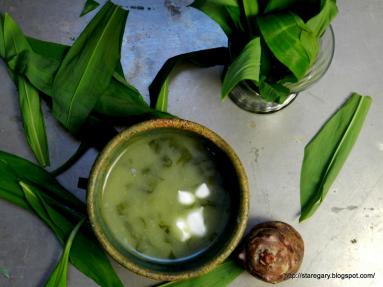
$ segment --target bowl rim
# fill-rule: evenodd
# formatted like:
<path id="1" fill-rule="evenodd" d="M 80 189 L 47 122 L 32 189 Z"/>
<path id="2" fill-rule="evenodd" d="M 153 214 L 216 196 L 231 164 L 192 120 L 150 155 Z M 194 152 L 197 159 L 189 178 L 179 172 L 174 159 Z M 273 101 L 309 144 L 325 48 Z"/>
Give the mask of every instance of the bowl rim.
<path id="1" fill-rule="evenodd" d="M 135 273 L 154 280 L 167 281 L 182 280 L 200 276 L 209 272 L 222 262 L 232 253 L 239 243 L 245 231 L 247 224 L 249 209 L 249 189 L 247 176 L 244 168 L 239 158 L 230 145 L 223 139 L 213 131 L 197 123 L 185 120 L 174 118 L 156 119 L 143 122 L 132 126 L 126 129 L 113 138 L 99 154 L 91 170 L 87 191 L 87 207 L 90 223 L 98 241 L 111 257 L 120 264 Z M 96 190 L 95 189 L 98 177 L 108 157 L 120 143 L 127 140 L 136 135 L 147 131 L 161 129 L 164 128 L 173 128 L 198 134 L 212 142 L 226 154 L 231 162 L 237 174 L 240 189 L 239 206 L 237 221 L 237 225 L 230 239 L 219 255 L 195 268 L 191 270 L 187 270 L 175 273 L 164 271 L 153 271 L 134 262 L 125 256 L 115 248 L 107 238 L 106 234 L 97 220 L 95 201 Z"/>

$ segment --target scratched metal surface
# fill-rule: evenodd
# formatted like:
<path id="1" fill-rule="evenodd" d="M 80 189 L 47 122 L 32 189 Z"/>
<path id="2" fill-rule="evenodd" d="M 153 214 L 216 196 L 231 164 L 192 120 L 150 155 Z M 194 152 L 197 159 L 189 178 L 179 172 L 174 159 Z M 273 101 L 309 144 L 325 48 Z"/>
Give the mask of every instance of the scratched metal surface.
<path id="1" fill-rule="evenodd" d="M 383 226 L 382 222 L 383 202 L 383 120 L 382 116 L 383 98 L 382 86 L 383 60 L 381 53 L 383 49 L 383 1 L 338 0 L 340 13 L 333 26 L 336 34 L 336 49 L 333 63 L 324 78 L 312 88 L 300 94 L 296 101 L 286 109 L 271 115 L 255 115 L 240 110 L 230 100 L 220 103 L 220 68 L 200 69 L 193 68 L 181 69 L 171 82 L 170 111 L 184 118 L 204 124 L 217 132 L 235 148 L 247 171 L 251 188 L 250 226 L 258 222 L 270 219 L 286 221 L 296 227 L 305 239 L 306 249 L 302 272 L 375 273 L 375 279 L 333 280 L 324 282 L 316 279 L 304 279 L 285 282 L 281 286 L 383 286 L 383 266 L 381 259 L 383 252 Z M 126 76 L 146 97 L 148 85 L 162 64 L 168 57 L 187 51 L 225 45 L 226 38 L 218 26 L 202 14 L 186 6 L 190 1 L 165 0 L 119 1 L 126 6 L 143 6 L 145 9 L 131 9 L 122 52 L 122 61 Z M 299 176 L 304 146 L 324 122 L 348 96 L 352 90 L 373 96 L 374 101 L 366 123 L 350 156 L 323 204 L 312 219 L 303 224 L 298 224 L 299 202 Z M 27 287 L 41 286 L 57 262 L 61 249 L 53 235 L 35 216 L 0 200 L 0 267 L 6 267 L 10 272 L 10 280 L 0 275 L 0 287 Z M 85 1 L 65 0 L 0 0 L 0 12 L 10 12 L 27 34 L 43 39 L 70 44 L 93 14 L 81 18 L 77 17 Z M 0 63 L 0 149 L 33 159 L 23 136 L 15 88 L 7 74 L 5 66 Z M 69 157 L 78 144 L 59 127 L 46 111 L 52 169 Z M 87 177 L 97 152 L 91 151 L 60 179 L 61 183 L 82 199 L 85 193 L 75 188 L 78 176 Z M 116 269 L 126 286 L 133 287 L 151 286 L 153 282 L 133 274 L 114 263 Z M 72 267 L 69 273 L 69 287 L 97 286 Z M 268 286 L 244 273 L 230 285 L 235 287 Z"/>

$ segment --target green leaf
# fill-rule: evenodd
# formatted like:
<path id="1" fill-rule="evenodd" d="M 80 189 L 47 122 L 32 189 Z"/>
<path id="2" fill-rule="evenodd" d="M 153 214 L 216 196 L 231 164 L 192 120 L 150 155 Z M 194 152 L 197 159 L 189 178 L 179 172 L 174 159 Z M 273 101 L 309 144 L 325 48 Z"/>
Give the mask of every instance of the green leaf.
<path id="1" fill-rule="evenodd" d="M 150 108 L 136 88 L 128 83 L 125 79 L 116 72 L 114 72 L 112 81 L 108 87 L 104 92 L 99 100 L 96 104 L 95 111 L 104 115 L 115 118 L 116 117 L 127 117 L 132 116 L 139 115 L 150 112 Z"/>
<path id="2" fill-rule="evenodd" d="M 80 227 L 83 223 L 84 223 L 85 219 L 84 217 L 75 227 L 72 231 L 65 245 L 65 247 L 62 255 L 58 264 L 45 285 L 45 287 L 66 287 L 67 285 L 67 277 L 69 258 L 70 250 L 74 239 Z M 28 189 L 24 189 L 24 191 L 26 190 Z"/>
<path id="3" fill-rule="evenodd" d="M 272 0 L 268 1 L 267 5 L 264 11 L 264 13 L 269 13 L 275 11 L 279 11 L 284 10 L 300 2 L 307 1 L 305 0 Z"/>
<path id="4" fill-rule="evenodd" d="M 269 0 L 263 12 L 265 14 L 274 12 L 284 11 L 288 10 L 306 18 L 316 14 L 319 10 L 321 0 Z"/>
<path id="5" fill-rule="evenodd" d="M 27 210 L 31 210 L 30 206 L 25 200 L 24 195 L 18 184 L 18 180 L 16 176 L 10 170 L 8 165 L 4 162 L 0 160 L 0 198 L 5 200 L 22 208 Z"/>
<path id="6" fill-rule="evenodd" d="M 87 223 L 79 231 L 73 241 L 70 251 L 70 261 L 76 268 L 101 286 L 110 287 L 123 287 L 122 283 L 116 274 L 102 248 L 94 236 L 90 227 Z M 71 232 L 74 228 L 79 219 L 78 217 L 71 221 L 60 212 L 52 208 L 39 188 L 32 184 L 21 181 L 19 183 L 23 190 L 26 200 L 32 209 L 53 231 L 62 245 L 64 245 Z M 86 212 L 82 216 L 86 216 Z"/>
<path id="7" fill-rule="evenodd" d="M 78 212 L 82 213 L 86 212 L 86 205 L 65 189 L 46 171 L 42 168 L 30 162 L 15 155 L 0 151 L 0 163 L 3 167 L 3 169 L 8 171 L 8 174 L 0 173 L 0 189 L 13 181 L 14 183 L 9 188 L 13 193 L 18 181 L 23 181 L 34 184 L 42 189 L 48 195 L 57 200 L 61 205 L 65 205 Z"/>
<path id="8" fill-rule="evenodd" d="M 256 0 L 242 0 L 242 5 L 247 24 L 248 30 L 249 35 L 252 36 L 255 34 L 256 28 L 256 17 L 259 13 L 259 8 L 258 1 Z"/>
<path id="9" fill-rule="evenodd" d="M 40 106 L 40 100 L 38 92 L 34 87 L 30 85 L 28 81 L 21 76 L 16 76 L 19 95 L 19 101 L 22 118 L 25 132 L 28 143 L 32 150 L 35 156 L 39 163 L 43 166 L 49 165 L 49 158 L 48 145 L 45 127 L 44 118 Z"/>
<path id="10" fill-rule="evenodd" d="M 43 57 L 53 59 L 59 62 L 61 62 L 64 58 L 70 47 L 62 44 L 51 42 L 45 41 L 38 39 L 30 37 L 27 37 L 27 40 L 33 51 Z"/>
<path id="11" fill-rule="evenodd" d="M 301 214 L 299 220 L 300 222 L 312 216 L 324 199 L 331 185 L 335 179 L 347 158 L 359 134 L 367 114 L 372 101 L 371 97 L 358 95 L 355 92 L 349 99 L 327 122 L 320 130 L 305 148 L 304 157 L 301 172 L 300 194 L 301 206 Z"/>
<path id="12" fill-rule="evenodd" d="M 323 35 L 323 34 L 329 26 L 331 22 L 336 16 L 338 12 L 337 6 L 336 4 L 336 0 L 324 0 L 323 3 L 321 10 L 318 15 L 317 15 L 312 18 L 307 22 L 307 26 L 312 30 L 317 37 L 319 37 Z"/>
<path id="13" fill-rule="evenodd" d="M 290 90 L 281 84 L 277 83 L 268 83 L 266 79 L 262 79 L 260 82 L 259 86 L 259 90 L 262 97 L 264 99 L 267 101 L 272 102 L 279 103 L 279 104 L 283 103 L 290 94 Z"/>
<path id="14" fill-rule="evenodd" d="M 97 102 L 94 111 L 109 117 L 117 118 L 121 118 L 139 115 L 149 113 L 153 113 L 153 110 L 149 109 L 148 105 L 136 88 L 129 84 L 123 77 L 122 71 L 117 72 L 117 68 L 113 75 L 113 77 L 108 87 L 106 88 L 101 97 Z M 61 62 L 70 47 L 64 45 L 43 41 L 32 38 L 27 38 L 34 51 L 45 57 L 54 59 Z"/>
<path id="15" fill-rule="evenodd" d="M 1 275 L 6 278 L 9 279 L 10 279 L 10 273 L 8 269 L 3 267 L 0 267 L 0 275 Z"/>
<path id="16" fill-rule="evenodd" d="M 169 78 L 168 77 L 161 88 L 158 99 L 156 103 L 156 109 L 160 111 L 166 112 L 167 111 L 168 99 L 169 80 Z"/>
<path id="17" fill-rule="evenodd" d="M 85 121 L 101 96 L 111 81 L 115 69 L 120 59 L 120 48 L 128 12 L 108 1 L 91 21 L 82 32 L 65 56 L 58 71 L 53 83 L 53 114 L 66 128 L 73 132 L 77 132 Z"/>
<path id="18" fill-rule="evenodd" d="M 15 79 L 15 73 L 26 78 L 39 90 L 47 94 L 51 94 L 51 88 L 54 76 L 59 66 L 59 62 L 54 60 L 43 57 L 33 52 L 26 38 L 14 20 L 7 14 L 3 15 L 0 15 L 0 18 L 3 18 L 4 40 L 5 49 L 4 54 L 0 55 L 5 61 L 11 71 L 11 76 Z"/>
<path id="19" fill-rule="evenodd" d="M 232 90 L 232 89 L 242 81 L 247 80 L 251 80 L 257 82 L 259 81 L 259 76 L 261 56 L 261 50 L 260 39 L 259 37 L 250 41 L 245 47 L 241 53 L 230 65 L 224 78 L 222 86 L 221 98 L 224 99 Z"/>
<path id="20" fill-rule="evenodd" d="M 229 284 L 243 272 L 243 269 L 236 264 L 232 259 L 228 259 L 213 270 L 207 274 L 199 277 L 186 280 L 166 283 L 160 285 L 157 287 L 219 287 L 223 287 Z"/>
<path id="21" fill-rule="evenodd" d="M 86 0 L 85 6 L 84 7 L 80 15 L 80 17 L 81 17 L 87 14 L 97 8 L 100 4 L 97 2 L 93 0 Z"/>
<path id="22" fill-rule="evenodd" d="M 304 27 L 304 23 L 297 20 L 299 17 L 292 13 L 288 12 L 286 13 L 281 13 L 264 16 L 257 19 L 260 30 L 265 41 L 270 49 L 277 59 L 287 67 L 294 75 L 298 79 L 302 78 L 310 67 L 312 60 L 309 53 L 313 48 L 308 45 L 315 45 L 310 41 L 301 41 L 301 35 L 304 30 L 309 28 Z"/>
<path id="23" fill-rule="evenodd" d="M 60 221 L 60 217 L 54 214 L 54 210 L 50 210 L 49 204 L 47 204 L 44 200 L 41 195 L 39 195 L 40 192 L 34 187 L 20 180 L 19 184 L 24 194 L 26 200 L 36 214 L 44 223 L 48 225 L 56 235 L 62 244 L 65 242 L 65 237 L 66 227 L 70 226 L 69 221 L 65 220 Z M 66 226 L 61 228 L 61 225 Z M 51 217 L 52 213 L 54 215 Z"/>
<path id="24" fill-rule="evenodd" d="M 191 52 L 183 54 L 178 55 L 168 59 L 157 74 L 155 78 L 149 87 L 150 97 L 151 101 L 151 105 L 153 108 L 157 107 L 158 98 L 161 94 L 160 102 L 165 103 L 167 102 L 168 94 L 168 84 L 169 78 L 172 72 L 177 65 L 181 63 L 190 63 L 196 65 L 200 67 L 210 67 L 218 65 L 223 65 L 227 64 L 227 60 L 229 57 L 227 48 L 221 47 L 219 48 L 215 48 Z"/>
<path id="25" fill-rule="evenodd" d="M 17 57 L 20 55 L 26 55 L 26 53 L 30 47 L 28 43 L 17 25 L 9 15 L 5 14 L 4 16 L 0 14 L 0 30 L 2 31 L 0 35 L 0 46 L 3 46 L 0 52 L 0 56 L 6 60 L 11 69 L 16 71 L 10 71 L 11 75 L 16 82 L 19 93 L 19 100 L 24 129 L 27 141 L 38 162 L 43 166 L 49 165 L 49 158 L 48 145 L 43 115 L 41 111 L 39 93 L 24 77 L 14 73 L 21 67 L 22 66 L 20 58 Z"/>
<path id="26" fill-rule="evenodd" d="M 229 38 L 235 31 L 235 28 L 240 26 L 240 7 L 236 0 L 195 0 L 190 6 L 195 8 L 203 12 L 212 19 L 219 24 L 222 29 Z M 231 18 L 237 14 L 238 18 Z M 235 12 L 236 9 L 239 12 Z"/>

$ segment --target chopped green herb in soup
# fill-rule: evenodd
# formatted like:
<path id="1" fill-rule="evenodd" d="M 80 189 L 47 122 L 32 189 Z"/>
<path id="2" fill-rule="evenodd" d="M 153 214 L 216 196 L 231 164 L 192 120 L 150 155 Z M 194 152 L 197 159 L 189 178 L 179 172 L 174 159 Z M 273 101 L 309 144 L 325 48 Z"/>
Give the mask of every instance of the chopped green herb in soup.
<path id="1" fill-rule="evenodd" d="M 187 133 L 182 133 L 170 130 L 160 132 L 149 132 L 145 135 L 134 138 L 128 142 L 124 151 L 116 160 L 110 170 L 105 182 L 103 194 L 102 213 L 106 224 L 115 238 L 124 248 L 152 259 L 169 260 L 180 259 L 190 257 L 200 253 L 207 249 L 222 233 L 228 221 L 230 209 L 230 191 L 222 174 L 224 165 L 220 164 L 219 154 L 223 154 L 204 139 Z"/>

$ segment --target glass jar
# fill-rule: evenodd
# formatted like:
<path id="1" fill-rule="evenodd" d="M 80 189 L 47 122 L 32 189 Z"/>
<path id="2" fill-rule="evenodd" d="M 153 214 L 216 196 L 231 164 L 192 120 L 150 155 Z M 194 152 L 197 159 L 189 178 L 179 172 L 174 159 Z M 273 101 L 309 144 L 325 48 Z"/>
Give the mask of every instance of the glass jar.
<path id="1" fill-rule="evenodd" d="M 284 86 L 290 89 L 291 93 L 283 103 L 269 102 L 263 99 L 259 93 L 255 90 L 245 81 L 242 82 L 233 89 L 229 96 L 234 103 L 241 108 L 247 111 L 255 113 L 269 113 L 278 111 L 290 104 L 295 99 L 299 92 L 301 92 L 309 87 L 320 79 L 327 71 L 331 63 L 333 57 L 335 46 L 335 39 L 332 27 L 330 26 L 323 35 L 320 40 L 320 48 L 316 62 L 313 65 L 303 78 L 299 81 L 294 83 L 284 83 Z"/>

